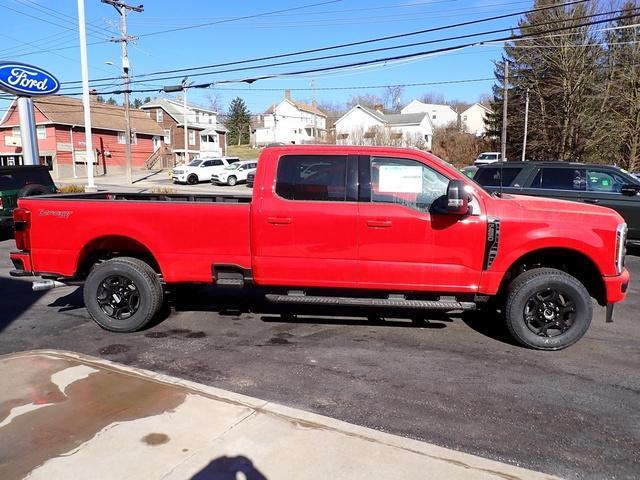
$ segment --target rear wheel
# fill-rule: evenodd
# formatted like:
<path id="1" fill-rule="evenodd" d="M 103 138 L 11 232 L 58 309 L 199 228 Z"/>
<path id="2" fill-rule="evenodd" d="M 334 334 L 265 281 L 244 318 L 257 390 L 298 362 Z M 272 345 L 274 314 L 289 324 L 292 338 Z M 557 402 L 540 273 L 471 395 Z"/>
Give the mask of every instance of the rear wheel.
<path id="1" fill-rule="evenodd" d="M 197 175 L 193 174 L 192 174 L 187 177 L 187 183 L 191 185 L 197 184 L 199 180 Z"/>
<path id="2" fill-rule="evenodd" d="M 237 183 L 237 178 L 234 176 L 229 176 L 227 180 L 227 184 L 230 186 L 235 186 Z"/>
<path id="3" fill-rule="evenodd" d="M 536 268 L 520 275 L 514 280 L 509 289 L 505 307 L 505 318 L 509 332 L 518 343 L 530 348 L 545 350 L 559 350 L 567 347 L 578 341 L 586 332 L 591 322 L 593 312 L 590 295 L 582 283 L 572 276 L 560 270 L 549 268 Z"/>
<path id="4" fill-rule="evenodd" d="M 146 263 L 138 259 L 127 257 L 120 257 L 103 262 L 94 267 L 89 274 L 85 283 L 83 294 L 86 308 L 94 321 L 104 329 L 115 332 L 133 332 L 139 330 L 152 321 L 162 306 L 163 300 L 163 292 L 161 283 L 155 271 Z"/>
<path id="5" fill-rule="evenodd" d="M 44 195 L 51 192 L 44 186 L 39 184 L 30 184 L 21 188 L 18 193 L 19 198 L 41 195 Z"/>

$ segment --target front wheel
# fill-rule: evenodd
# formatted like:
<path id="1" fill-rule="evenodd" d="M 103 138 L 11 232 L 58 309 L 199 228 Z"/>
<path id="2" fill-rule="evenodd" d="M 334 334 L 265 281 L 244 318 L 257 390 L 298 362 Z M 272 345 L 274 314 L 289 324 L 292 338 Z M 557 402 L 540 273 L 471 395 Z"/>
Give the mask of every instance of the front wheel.
<path id="1" fill-rule="evenodd" d="M 152 321 L 162 306 L 163 300 L 163 290 L 158 276 L 148 264 L 135 258 L 121 257 L 108 260 L 97 265 L 90 272 L 84 285 L 83 295 L 86 308 L 94 321 L 101 327 L 112 332 L 133 332 L 139 330 Z"/>
<path id="2" fill-rule="evenodd" d="M 237 183 L 237 178 L 234 176 L 229 176 L 227 180 L 227 184 L 230 186 L 235 186 Z"/>
<path id="3" fill-rule="evenodd" d="M 199 181 L 198 175 L 192 174 L 187 177 L 187 183 L 191 185 L 194 185 L 198 183 Z"/>
<path id="4" fill-rule="evenodd" d="M 509 332 L 517 342 L 526 347 L 542 350 L 560 350 L 577 342 L 586 332 L 591 322 L 593 311 L 590 295 L 582 283 L 572 276 L 560 270 L 549 268 L 536 268 L 517 276 L 509 288 L 505 308 L 505 317 Z"/>

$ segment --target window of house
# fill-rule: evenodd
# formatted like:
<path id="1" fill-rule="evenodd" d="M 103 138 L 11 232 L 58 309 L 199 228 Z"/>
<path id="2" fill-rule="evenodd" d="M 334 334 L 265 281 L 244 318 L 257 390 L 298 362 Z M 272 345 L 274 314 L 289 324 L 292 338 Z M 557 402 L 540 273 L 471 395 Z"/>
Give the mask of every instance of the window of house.
<path id="1" fill-rule="evenodd" d="M 13 127 L 12 130 L 12 136 L 20 136 L 21 132 L 20 131 L 20 127 Z"/>
<path id="2" fill-rule="evenodd" d="M 171 130 L 169 129 L 165 129 L 164 132 L 164 143 L 168 145 L 171 144 Z"/>
<path id="3" fill-rule="evenodd" d="M 200 115 L 198 111 L 196 111 L 195 114 L 195 123 L 199 123 L 199 117 L 200 119 L 199 115 Z"/>
<path id="4" fill-rule="evenodd" d="M 159 109 L 157 109 L 156 112 L 156 119 L 157 123 L 163 123 L 163 110 Z"/>
<path id="5" fill-rule="evenodd" d="M 280 197 L 292 200 L 328 201 L 346 201 L 346 188 L 347 156 L 315 155 L 295 156 L 284 156 L 280 158 L 277 169 L 276 192 Z"/>
<path id="6" fill-rule="evenodd" d="M 137 140 L 137 135 L 136 133 L 132 133 L 131 136 L 131 144 L 135 144 L 134 145 L 138 143 Z"/>
<path id="7" fill-rule="evenodd" d="M 422 211 L 427 211 L 433 202 L 441 196 L 446 195 L 449 179 L 436 171 L 417 161 L 399 158 L 371 157 L 371 201 L 378 203 L 390 203 L 397 204 Z"/>
<path id="8" fill-rule="evenodd" d="M 125 144 L 126 142 L 126 137 L 125 132 L 118 132 L 117 136 L 117 140 L 118 144 Z"/>
<path id="9" fill-rule="evenodd" d="M 432 119 L 436 120 L 434 119 L 436 119 L 436 115 L 434 113 L 432 116 Z"/>
<path id="10" fill-rule="evenodd" d="M 46 128 L 44 125 L 40 125 L 36 127 L 37 138 L 40 139 L 46 139 Z"/>
<path id="11" fill-rule="evenodd" d="M 189 130 L 188 136 L 189 138 L 189 145 L 195 145 L 196 141 L 196 137 L 195 132 L 194 130 Z"/>

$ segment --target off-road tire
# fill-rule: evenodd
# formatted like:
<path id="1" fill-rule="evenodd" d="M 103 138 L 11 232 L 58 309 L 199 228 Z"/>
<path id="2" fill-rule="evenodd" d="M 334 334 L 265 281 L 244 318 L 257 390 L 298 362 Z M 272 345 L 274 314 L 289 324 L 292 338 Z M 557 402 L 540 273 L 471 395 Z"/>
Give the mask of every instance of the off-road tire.
<path id="1" fill-rule="evenodd" d="M 164 295 L 162 285 L 155 271 L 144 261 L 129 257 L 118 257 L 98 264 L 92 268 L 84 284 L 83 296 L 86 308 L 94 321 L 102 328 L 109 331 L 123 333 L 135 332 L 143 328 L 152 321 L 162 307 Z M 115 319 L 106 314 L 98 303 L 98 291 L 102 283 L 108 278 L 113 276 L 124 277 L 132 282 L 135 286 L 139 295 L 139 305 L 134 314 L 125 319 Z"/>
<path id="2" fill-rule="evenodd" d="M 587 331 L 591 322 L 593 311 L 590 295 L 582 283 L 574 277 L 563 271 L 551 268 L 537 268 L 525 272 L 514 279 L 508 289 L 504 311 L 507 328 L 512 337 L 520 344 L 529 348 L 541 350 L 558 350 L 568 347 L 578 341 Z M 525 309 L 529 301 L 536 293 L 546 289 L 554 289 L 571 300 L 574 306 L 575 317 L 570 327 L 565 331 L 555 336 L 547 337 L 538 335 L 528 327 L 525 317 Z"/>
<path id="3" fill-rule="evenodd" d="M 199 183 L 199 179 L 197 175 L 193 174 L 192 174 L 187 177 L 187 183 L 190 185 L 194 185 Z"/>
<path id="4" fill-rule="evenodd" d="M 234 176 L 230 176 L 229 178 L 228 176 L 227 182 L 228 186 L 234 187 L 237 183 L 237 178 Z"/>

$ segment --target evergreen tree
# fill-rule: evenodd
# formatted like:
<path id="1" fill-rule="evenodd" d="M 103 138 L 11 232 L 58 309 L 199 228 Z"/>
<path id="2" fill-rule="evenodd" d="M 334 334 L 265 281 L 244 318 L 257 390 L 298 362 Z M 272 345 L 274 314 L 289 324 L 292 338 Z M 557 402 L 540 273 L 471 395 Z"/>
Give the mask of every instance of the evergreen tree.
<path id="1" fill-rule="evenodd" d="M 230 143 L 243 144 L 248 144 L 250 140 L 250 113 L 243 99 L 239 97 L 232 100 L 229 107 L 229 111 L 226 117 L 225 124 L 229 131 L 228 135 Z"/>
<path id="2" fill-rule="evenodd" d="M 488 135 L 500 139 L 502 126 L 502 102 L 504 82 L 504 60 L 509 61 L 509 70 L 507 128 L 507 159 L 521 159 L 523 139 L 525 102 L 527 88 L 530 96 L 527 147 L 527 160 L 583 160 L 588 156 L 592 147 L 589 141 L 598 125 L 594 120 L 601 52 L 592 27 L 576 27 L 571 30 L 571 35 L 554 35 L 545 33 L 551 29 L 570 27 L 584 23 L 583 17 L 594 12 L 590 6 L 583 4 L 530 12 L 518 23 L 519 33 L 536 36 L 527 39 L 506 44 L 502 61 L 496 62 L 495 75 L 498 83 L 494 86 L 493 114 L 487 119 Z M 554 4 L 555 0 L 535 0 L 534 9 Z"/>

